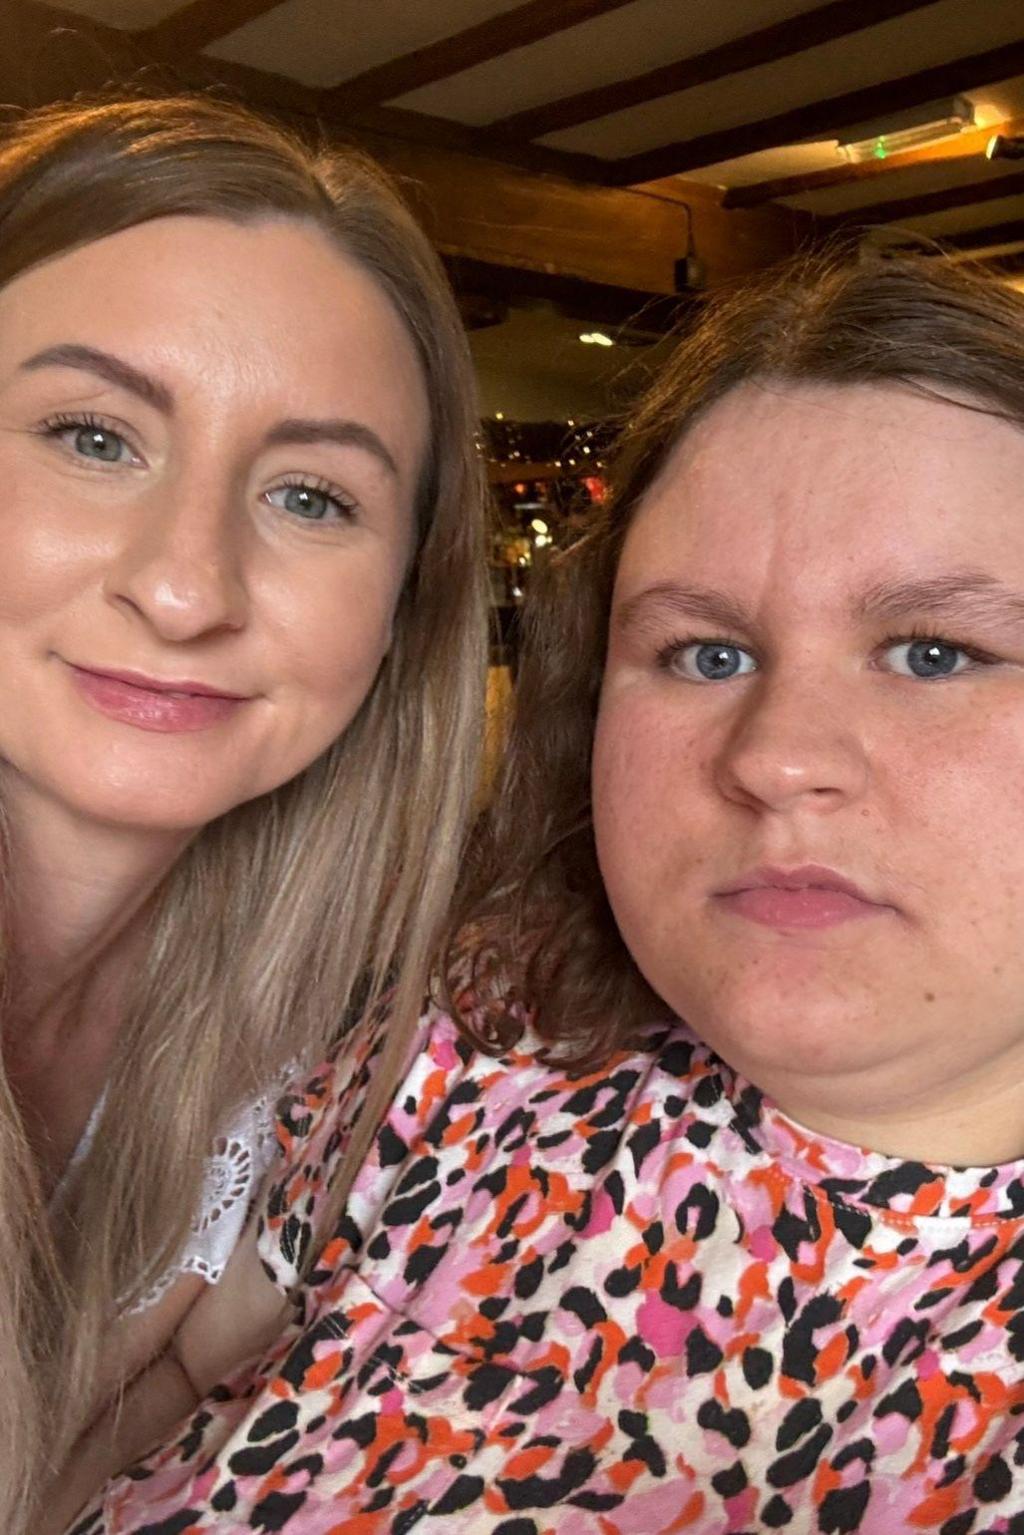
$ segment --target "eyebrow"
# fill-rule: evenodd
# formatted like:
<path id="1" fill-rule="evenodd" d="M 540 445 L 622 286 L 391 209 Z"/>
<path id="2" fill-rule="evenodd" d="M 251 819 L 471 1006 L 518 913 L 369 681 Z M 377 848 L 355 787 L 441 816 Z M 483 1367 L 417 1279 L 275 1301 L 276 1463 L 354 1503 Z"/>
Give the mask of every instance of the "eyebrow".
<path id="1" fill-rule="evenodd" d="M 645 622 L 655 623 L 667 617 L 676 616 L 702 620 L 729 632 L 752 627 L 750 616 L 740 604 L 716 589 L 702 586 L 687 586 L 667 581 L 657 583 L 632 596 L 618 606 L 613 617 L 613 625 L 620 630 L 643 626 Z"/>
<path id="2" fill-rule="evenodd" d="M 905 582 L 880 583 L 864 593 L 857 607 L 858 616 L 898 622 L 912 613 L 942 618 L 992 622 L 1024 623 L 1024 594 L 1007 587 L 995 577 L 982 572 L 963 570 L 935 577 Z"/>
<path id="3" fill-rule="evenodd" d="M 363 423 L 343 418 L 313 419 L 294 418 L 281 421 L 269 430 L 264 440 L 266 447 L 329 443 L 344 447 L 356 447 L 374 456 L 393 478 L 400 478 L 399 468 L 393 456 L 377 433 Z"/>
<path id="4" fill-rule="evenodd" d="M 21 371 L 35 371 L 48 367 L 64 367 L 86 372 L 134 395 L 164 415 L 172 415 L 174 411 L 174 396 L 167 386 L 115 355 L 82 344 L 64 343 L 43 349 L 21 363 Z M 292 418 L 281 421 L 269 430 L 264 439 L 264 447 L 297 446 L 329 443 L 344 447 L 356 447 L 374 456 L 395 479 L 401 477 L 394 457 L 377 433 L 363 423 L 343 418 L 314 419 Z"/>
<path id="5" fill-rule="evenodd" d="M 174 406 L 173 395 L 165 385 L 114 355 L 98 349 L 79 344 L 63 343 L 46 348 L 28 358 L 20 365 L 21 371 L 35 371 L 48 367 L 62 367 L 87 372 L 135 395 L 164 415 L 172 415 Z"/>
<path id="6" fill-rule="evenodd" d="M 1006 586 L 995 577 L 982 572 L 965 570 L 917 580 L 878 583 L 865 590 L 851 605 L 854 618 L 895 623 L 917 616 L 947 621 L 1024 624 L 1024 594 Z M 752 632 L 757 624 L 752 614 L 733 598 L 713 588 L 668 582 L 658 582 L 620 603 L 613 616 L 613 627 L 626 630 L 675 616 L 705 621 L 723 633 Z"/>

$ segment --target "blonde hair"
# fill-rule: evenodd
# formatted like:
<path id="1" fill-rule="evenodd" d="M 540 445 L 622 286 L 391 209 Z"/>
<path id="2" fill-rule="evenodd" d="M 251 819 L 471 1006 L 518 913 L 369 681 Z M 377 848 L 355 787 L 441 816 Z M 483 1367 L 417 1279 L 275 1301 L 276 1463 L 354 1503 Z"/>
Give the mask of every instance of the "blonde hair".
<path id="1" fill-rule="evenodd" d="M 374 277 L 407 326 L 421 362 L 432 420 L 418 503 L 418 547 L 396 614 L 393 645 L 359 714 L 340 740 L 296 779 L 257 801 L 241 805 L 200 832 L 158 892 L 146 957 L 129 998 L 96 1137 L 53 1234 L 10 1086 L 0 1073 L 0 1353 L 5 1375 L 0 1401 L 0 1528 L 18 1529 L 49 1453 L 56 1463 L 77 1430 L 95 1378 L 101 1340 L 115 1310 L 140 1298 L 180 1252 L 200 1196 L 204 1161 L 227 1114 L 292 1059 L 327 1051 L 356 1009 L 394 988 L 393 1030 L 359 1137 L 364 1144 L 398 1070 L 454 881 L 477 779 L 485 661 L 481 472 L 474 446 L 474 390 L 463 331 L 437 257 L 380 171 L 354 152 L 308 148 L 290 133 L 238 107 L 203 96 L 60 105 L 20 118 L 0 144 L 0 285 L 40 262 L 151 219 L 184 213 L 246 221 L 285 216 L 312 223 Z"/>
<path id="2" fill-rule="evenodd" d="M 522 1004 L 562 1060 L 598 1066 L 664 1004 L 652 994 L 623 942 L 605 894 L 595 846 L 590 797 L 590 767 L 616 569 L 631 522 L 676 447 L 720 399 L 750 380 L 848 385 L 895 384 L 1024 425 L 1024 296 L 984 274 L 931 257 L 857 260 L 828 252 L 803 259 L 711 301 L 624 426 L 610 464 L 610 496 L 589 530 L 535 578 L 524 615 L 520 667 L 506 755 L 491 809 L 481 820 L 466 861 L 447 941 L 451 988 L 471 970 L 479 1007 L 462 1022 L 472 1041 L 489 1050 L 511 1046 L 522 1031 Z"/>

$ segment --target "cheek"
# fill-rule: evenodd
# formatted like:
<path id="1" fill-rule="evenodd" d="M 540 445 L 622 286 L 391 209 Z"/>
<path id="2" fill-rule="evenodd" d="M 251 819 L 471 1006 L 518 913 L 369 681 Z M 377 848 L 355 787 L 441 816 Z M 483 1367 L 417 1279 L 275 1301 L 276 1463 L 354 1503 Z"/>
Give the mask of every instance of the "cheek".
<path id="1" fill-rule="evenodd" d="M 370 689 L 391 640 L 392 621 L 400 587 L 400 568 L 397 561 L 353 561 L 339 570 L 323 569 L 304 579 L 277 588 L 273 602 L 264 605 L 267 621 L 264 633 L 270 667 L 299 710 L 311 713 L 329 727 L 335 715 L 340 729 L 357 710 Z"/>
<path id="2" fill-rule="evenodd" d="M 935 919 L 950 927 L 958 939 L 976 943 L 981 933 L 990 944 L 1002 926 L 1015 948 L 1024 918 L 1024 717 L 1018 722 L 1008 709 L 1001 720 L 981 716 L 973 729 L 949 733 L 906 757 L 898 797 L 902 812 L 899 818 L 918 846 L 906 850 L 922 889 L 936 892 Z M 898 844 L 901 840 L 899 824 L 892 827 Z"/>
<path id="3" fill-rule="evenodd" d="M 696 856 L 694 843 L 704 801 L 702 788 L 707 776 L 706 753 L 701 753 L 698 734 L 689 723 L 669 717 L 656 701 L 625 693 L 603 699 L 595 737 L 592 777 L 593 816 L 599 861 L 613 906 L 621 899 L 632 901 L 654 886 L 668 863 L 676 867 Z"/>
<path id="4" fill-rule="evenodd" d="M 23 623 L 56 610 L 84 588 L 95 586 L 111 554 L 99 532 L 71 516 L 67 505 L 54 505 L 52 495 L 41 499 L 29 486 L 2 479 L 4 466 L 0 461 L 0 546 L 4 552 L 0 564 L 0 613 L 5 621 Z"/>

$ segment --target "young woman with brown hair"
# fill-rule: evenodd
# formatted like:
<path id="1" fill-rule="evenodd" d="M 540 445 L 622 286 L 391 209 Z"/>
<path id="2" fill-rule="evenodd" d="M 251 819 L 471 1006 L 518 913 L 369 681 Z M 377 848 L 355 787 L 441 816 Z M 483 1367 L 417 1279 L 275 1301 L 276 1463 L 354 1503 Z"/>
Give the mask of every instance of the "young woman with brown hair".
<path id="1" fill-rule="evenodd" d="M 60 106 L 13 121 L 0 140 L 0 798 L 3 808 L 3 1070 L 0 1074 L 0 1527 L 12 1531 L 105 1392 L 142 1365 L 226 1262 L 274 1143 L 270 1104 L 287 1071 L 320 1058 L 352 1010 L 387 984 L 416 1009 L 448 899 L 477 778 L 485 651 L 481 493 L 471 372 L 459 318 L 434 253 L 380 173 L 353 153 L 308 149 L 284 129 L 217 100 L 190 98 Z M 396 1021 L 395 1060 L 407 1053 Z"/>
<path id="2" fill-rule="evenodd" d="M 259 1247 L 272 1295 L 293 1294 L 300 1315 L 262 1360 L 225 1381 L 178 1435 L 113 1484 L 86 1530 L 344 1530 L 366 1535 L 621 1535 L 1017 1531 L 1024 1521 L 1024 1127 L 1024 500 L 1024 298 L 931 259 L 802 270 L 716 306 L 686 341 L 624 436 L 606 516 L 559 560 L 533 603 L 505 780 L 457 913 L 457 975 L 474 949 L 476 980 L 423 1019 L 418 1047 L 338 1220 L 323 1215 L 388 1020 L 354 1033 L 281 1115 L 288 1162 L 262 1202 Z"/>

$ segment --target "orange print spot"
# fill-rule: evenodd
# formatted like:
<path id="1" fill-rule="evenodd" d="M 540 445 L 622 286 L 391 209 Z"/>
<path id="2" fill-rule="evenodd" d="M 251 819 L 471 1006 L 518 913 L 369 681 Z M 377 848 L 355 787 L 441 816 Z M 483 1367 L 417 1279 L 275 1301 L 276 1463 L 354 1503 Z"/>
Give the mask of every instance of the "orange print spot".
<path id="1" fill-rule="evenodd" d="M 465 1276 L 461 1282 L 464 1289 L 471 1294 L 485 1296 L 493 1295 L 503 1288 L 509 1265 L 487 1266 L 473 1274 Z"/>
<path id="2" fill-rule="evenodd" d="M 645 1469 L 644 1465 L 638 1460 L 620 1462 L 610 1468 L 608 1475 L 616 1489 L 621 1492 L 628 1490 L 637 1478 Z"/>
<path id="3" fill-rule="evenodd" d="M 829 1379 L 837 1373 L 846 1361 L 848 1350 L 848 1341 L 844 1333 L 838 1333 L 820 1350 L 815 1363 L 816 1382 L 820 1383 Z"/>
<path id="4" fill-rule="evenodd" d="M 929 1528 L 938 1526 L 959 1511 L 960 1495 L 955 1485 L 937 1490 L 928 1496 L 911 1511 L 908 1517 L 911 1524 L 918 1528 Z"/>
<path id="5" fill-rule="evenodd" d="M 702 1493 L 697 1492 L 690 1498 L 677 1519 L 671 1524 L 665 1527 L 664 1535 L 674 1535 L 678 1532 L 691 1527 L 703 1513 L 705 1508 L 705 1500 Z"/>
<path id="6" fill-rule="evenodd" d="M 554 1451 L 551 1446 L 537 1446 L 525 1450 L 512 1457 L 508 1463 L 506 1474 L 507 1480 L 519 1480 L 535 1474 L 548 1464 Z"/>
<path id="7" fill-rule="evenodd" d="M 326 1385 L 337 1375 L 343 1357 L 339 1350 L 318 1360 L 307 1369 L 303 1378 L 303 1388 L 307 1390 L 320 1388 Z"/>

